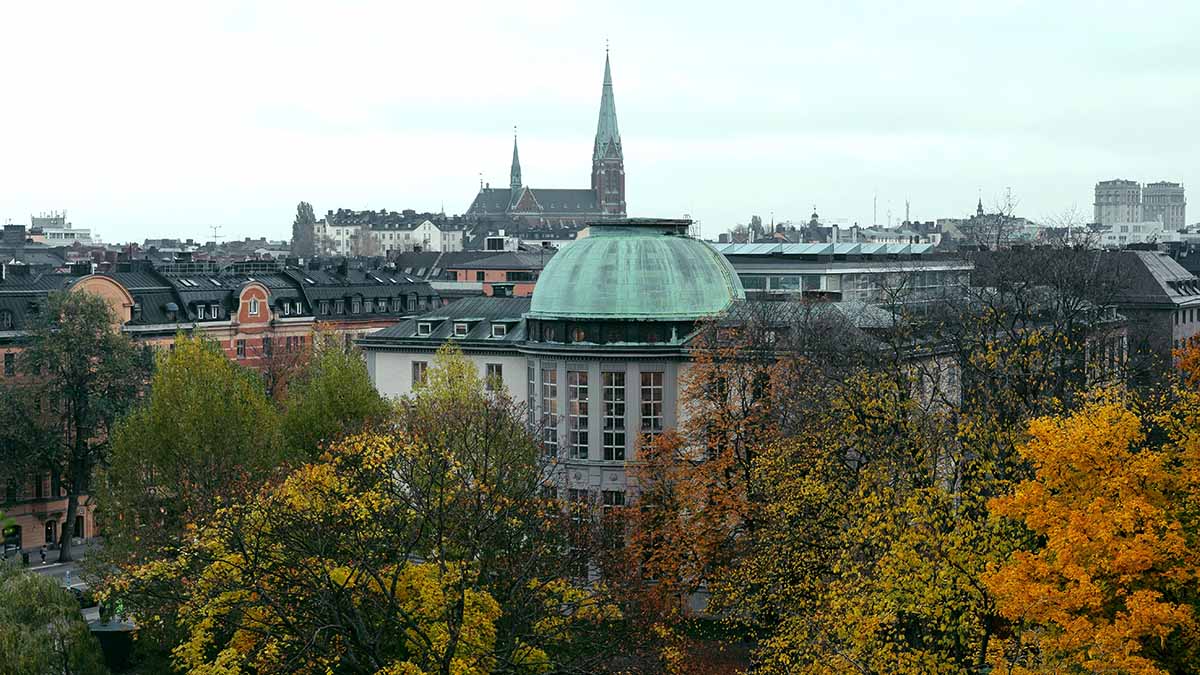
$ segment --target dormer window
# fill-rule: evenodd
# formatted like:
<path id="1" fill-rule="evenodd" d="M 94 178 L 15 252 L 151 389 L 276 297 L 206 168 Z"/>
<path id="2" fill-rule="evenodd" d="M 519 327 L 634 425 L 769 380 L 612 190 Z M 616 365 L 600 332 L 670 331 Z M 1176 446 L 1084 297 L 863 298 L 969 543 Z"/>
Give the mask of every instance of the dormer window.
<path id="1" fill-rule="evenodd" d="M 493 323 L 491 326 L 491 338 L 502 338 L 506 336 L 507 332 L 507 325 L 500 323 Z"/>
<path id="2" fill-rule="evenodd" d="M 0 311 L 0 330 L 12 330 L 13 326 L 13 316 L 12 312 L 8 310 Z"/>
<path id="3" fill-rule="evenodd" d="M 303 314 L 303 309 L 301 301 L 295 301 L 293 309 L 293 313 L 298 315 Z"/>
<path id="4" fill-rule="evenodd" d="M 469 328 L 468 323 L 454 323 L 454 336 L 459 338 L 464 337 L 468 334 Z"/>
<path id="5" fill-rule="evenodd" d="M 326 300 L 321 300 L 319 303 L 319 310 L 320 314 L 325 315 L 329 315 L 329 302 Z"/>
<path id="6" fill-rule="evenodd" d="M 204 320 L 205 316 L 206 305 L 202 304 L 198 304 L 196 307 L 196 315 L 198 320 Z"/>
<path id="7" fill-rule="evenodd" d="M 419 322 L 417 325 L 417 336 L 424 337 L 431 335 L 431 323 L 427 322 Z"/>
<path id="8" fill-rule="evenodd" d="M 248 314 L 252 316 L 257 316 L 259 313 L 259 300 L 256 298 L 251 298 L 249 302 Z"/>
<path id="9" fill-rule="evenodd" d="M 334 313 L 340 315 L 345 313 L 345 303 L 343 299 L 335 300 L 334 309 Z"/>
<path id="10" fill-rule="evenodd" d="M 351 306 L 351 313 L 355 314 L 359 314 L 362 310 L 362 301 L 358 298 L 353 298 Z"/>

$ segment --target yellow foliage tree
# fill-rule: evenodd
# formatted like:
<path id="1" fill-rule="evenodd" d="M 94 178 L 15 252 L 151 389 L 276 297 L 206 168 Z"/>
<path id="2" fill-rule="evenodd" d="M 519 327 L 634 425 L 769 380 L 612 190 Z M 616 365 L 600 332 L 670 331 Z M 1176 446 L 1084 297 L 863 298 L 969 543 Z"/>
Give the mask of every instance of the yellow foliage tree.
<path id="1" fill-rule="evenodd" d="M 1024 628 L 1009 642 L 995 645 L 990 658 L 998 673 L 1105 672 L 1151 675 L 1200 672 L 1200 626 L 1197 622 L 1200 551 L 1197 534 L 1200 494 L 1200 396 L 1181 391 L 1166 399 L 1142 402 L 1127 394 L 1105 391 L 1071 414 L 1036 419 L 1030 426 L 1031 439 L 1020 448 L 1035 470 L 1035 476 L 1017 486 L 1013 494 L 995 499 L 991 505 L 996 514 L 1015 519 L 1037 534 L 1042 546 L 1014 554 L 1011 560 L 983 578 L 995 595 L 1001 612 Z"/>

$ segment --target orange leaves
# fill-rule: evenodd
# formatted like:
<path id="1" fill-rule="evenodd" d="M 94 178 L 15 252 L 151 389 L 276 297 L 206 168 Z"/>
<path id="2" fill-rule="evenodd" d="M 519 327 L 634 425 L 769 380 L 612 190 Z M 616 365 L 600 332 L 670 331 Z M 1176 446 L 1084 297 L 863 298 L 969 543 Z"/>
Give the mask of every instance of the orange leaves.
<path id="1" fill-rule="evenodd" d="M 1195 549 L 1195 515 L 1185 507 L 1200 490 L 1187 469 L 1192 460 L 1186 440 L 1146 421 L 1135 400 L 1116 392 L 1101 392 L 1072 414 L 1038 419 L 1030 424 L 1030 440 L 1019 449 L 1035 468 L 1035 477 L 1018 485 L 1011 495 L 991 500 L 993 512 L 1022 522 L 1045 541 L 1040 550 L 1021 552 L 984 578 L 1004 616 L 1039 629 L 1041 658 L 1034 664 L 1046 672 L 1057 671 L 1054 664 L 1064 660 L 1082 668 L 1144 674 L 1168 672 L 1160 647 L 1167 639 L 1186 639 L 1175 654 L 1196 653 L 1195 582 L 1200 576 L 1200 557 Z M 1186 396 L 1173 403 L 1188 410 L 1196 403 Z"/>

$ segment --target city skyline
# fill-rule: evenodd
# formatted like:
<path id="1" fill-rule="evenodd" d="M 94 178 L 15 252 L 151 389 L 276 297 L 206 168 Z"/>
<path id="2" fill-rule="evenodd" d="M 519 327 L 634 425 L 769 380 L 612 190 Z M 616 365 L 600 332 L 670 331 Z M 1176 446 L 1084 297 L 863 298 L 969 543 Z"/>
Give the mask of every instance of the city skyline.
<path id="1" fill-rule="evenodd" d="M 1118 8 L 1090 12 L 1085 5 L 974 7 L 925 2 L 896 13 L 866 4 L 747 9 L 735 16 L 617 4 L 598 21 L 589 9 L 547 4 L 480 6 L 467 13 L 426 6 L 412 12 L 390 6 L 241 8 L 220 3 L 182 10 L 154 5 L 5 8 L 0 37 L 24 65 L 7 83 L 10 104 L 1 109 L 0 222 L 27 223 L 30 214 L 66 209 L 75 223 L 114 243 L 151 237 L 211 238 L 211 225 L 221 225 L 221 238 L 288 237 L 297 201 L 312 202 L 318 216 L 338 208 L 465 212 L 482 181 L 506 185 L 513 124 L 520 129 L 522 169 L 528 185 L 586 185 L 588 167 L 578 160 L 591 150 L 606 38 L 610 43 L 625 150 L 629 215 L 698 218 L 707 237 L 756 215 L 801 220 L 811 213 L 869 224 L 876 195 L 879 224 L 903 220 L 906 199 L 916 220 L 968 215 L 980 194 L 989 209 L 1012 188 L 1022 215 L 1043 220 L 1073 206 L 1087 221 L 1095 182 L 1113 178 L 1194 183 L 1197 133 L 1189 124 L 1200 95 L 1190 84 L 1200 73 L 1200 50 L 1189 31 L 1200 10 L 1185 3 L 1166 3 L 1176 20 L 1132 25 Z M 756 35 L 750 42 L 729 43 L 730 35 Z M 1096 34 L 1123 35 L 1122 40 L 1092 41 Z M 537 33 L 537 40 L 513 40 L 520 31 Z"/>

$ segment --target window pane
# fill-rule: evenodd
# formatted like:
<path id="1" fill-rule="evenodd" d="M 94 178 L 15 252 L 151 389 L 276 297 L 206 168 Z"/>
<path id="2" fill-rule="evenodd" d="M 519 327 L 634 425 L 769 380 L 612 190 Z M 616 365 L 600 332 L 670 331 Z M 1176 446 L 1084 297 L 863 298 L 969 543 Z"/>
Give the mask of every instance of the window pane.
<path id="1" fill-rule="evenodd" d="M 603 436 L 604 459 L 612 461 L 623 461 L 625 457 L 625 372 L 604 372 L 603 377 L 603 399 L 604 403 Z"/>
<path id="2" fill-rule="evenodd" d="M 568 395 L 568 411 L 569 455 L 571 459 L 588 459 L 588 448 L 589 444 L 588 431 L 588 371 L 567 371 Z"/>
<path id="3" fill-rule="evenodd" d="M 641 377 L 641 428 L 644 433 L 657 433 L 663 430 L 663 372 L 642 372 Z"/>
<path id="4" fill-rule="evenodd" d="M 555 367 L 541 369 L 543 445 L 546 454 L 550 456 L 556 456 L 558 451 L 558 422 L 557 389 L 557 371 Z"/>

